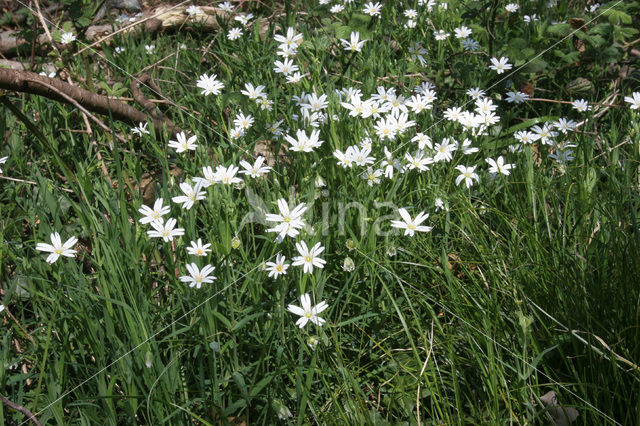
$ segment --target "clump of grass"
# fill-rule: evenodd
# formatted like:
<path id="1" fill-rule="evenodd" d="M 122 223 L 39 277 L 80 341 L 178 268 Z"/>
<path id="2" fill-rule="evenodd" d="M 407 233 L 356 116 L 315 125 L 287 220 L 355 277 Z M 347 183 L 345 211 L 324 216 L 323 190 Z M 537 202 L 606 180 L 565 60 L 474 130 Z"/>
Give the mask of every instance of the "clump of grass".
<path id="1" fill-rule="evenodd" d="M 164 112 L 186 133 L 170 143 L 157 131 L 135 133 L 115 121 L 109 126 L 127 137 L 126 146 L 105 132 L 88 134 L 79 112 L 41 98 L 5 97 L 12 109 L 0 122 L 7 135 L 0 148 L 4 181 L 0 190 L 0 267 L 4 305 L 0 393 L 36 414 L 45 423 L 310 423 L 539 423 L 552 419 L 539 397 L 554 390 L 561 406 L 576 409 L 583 424 L 628 424 L 636 422 L 640 351 L 638 335 L 638 94 L 604 77 L 613 57 L 633 62 L 620 47 L 600 50 L 607 37 L 620 42 L 634 34 L 634 5 L 610 4 L 584 11 L 562 2 L 514 4 L 494 1 L 485 9 L 472 2 L 356 2 L 304 5 L 287 2 L 283 13 L 271 16 L 261 5 L 237 5 L 216 34 L 194 31 L 156 37 L 118 35 L 104 50 L 108 66 L 95 71 L 96 86 L 120 95 L 130 77 L 148 65 L 165 96 Z M 56 233 L 79 241 L 55 259 L 36 250 Z M 69 74 L 83 77 L 92 50 L 84 60 L 62 52 Z M 580 15 L 589 24 L 577 33 L 561 21 Z M 7 422 L 24 421 L 21 413 L 2 407 Z M 261 19 L 270 20 L 265 34 L 259 32 Z M 587 40 L 584 50 L 572 40 Z"/>

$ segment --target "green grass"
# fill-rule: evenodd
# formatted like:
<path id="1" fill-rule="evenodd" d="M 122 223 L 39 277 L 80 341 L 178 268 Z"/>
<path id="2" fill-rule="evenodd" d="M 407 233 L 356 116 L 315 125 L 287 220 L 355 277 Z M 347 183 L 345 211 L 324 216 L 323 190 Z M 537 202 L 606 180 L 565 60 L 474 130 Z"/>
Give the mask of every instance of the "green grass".
<path id="1" fill-rule="evenodd" d="M 561 405 L 579 410 L 575 424 L 637 424 L 640 389 L 640 353 L 639 114 L 622 101 L 639 83 L 633 77 L 614 84 L 617 60 L 637 68 L 637 58 L 602 48 L 618 38 L 618 45 L 635 37 L 638 5 L 619 5 L 589 25 L 586 52 L 576 53 L 568 27 L 550 23 L 580 16 L 588 22 L 614 2 L 591 14 L 561 1 L 554 9 L 524 1 L 517 16 L 504 12 L 505 2 L 450 2 L 448 9 L 429 12 L 411 2 L 385 2 L 380 18 L 362 15 L 362 2 L 355 2 L 340 14 L 331 15 L 327 8 L 288 2 L 284 15 L 271 19 L 264 39 L 251 24 L 237 42 L 225 36 L 234 23 L 223 22 L 220 33 L 193 31 L 158 35 L 116 36 L 110 46 L 101 46 L 107 58 L 88 75 L 84 61 L 97 61 L 95 50 L 74 58 L 65 50 L 62 58 L 73 80 L 129 84 L 134 73 L 173 53 L 170 58 L 149 70 L 170 103 L 159 106 L 178 126 L 199 137 L 197 151 L 177 155 L 161 134 L 135 137 L 124 124 L 102 118 L 129 141 L 125 145 L 92 124 L 93 134 L 88 136 L 79 110 L 38 97 L 6 92 L 2 97 L 0 157 L 8 156 L 0 184 L 0 280 L 3 295 L 0 394 L 34 412 L 42 424 L 222 424 L 245 421 L 249 424 L 417 424 L 467 424 L 545 424 L 551 420 L 538 398 L 554 390 Z M 202 174 L 202 167 L 253 162 L 255 144 L 270 139 L 279 159 L 265 179 L 246 179 L 246 189 L 217 184 L 189 211 L 172 202 L 170 214 L 186 232 L 172 244 L 148 237 L 137 208 L 180 195 L 179 182 Z M 399 159 L 416 148 L 411 138 L 419 129 L 437 143 L 446 137 L 472 139 L 479 152 L 430 165 L 430 171 L 398 173 L 371 188 L 360 176 L 365 167 L 339 168 L 332 151 L 356 144 L 369 133 L 377 167 L 384 158 L 383 144 Z M 372 127 L 376 120 L 349 117 L 333 91 L 352 85 L 367 99 L 382 84 L 406 96 L 425 79 L 435 83 L 437 98 L 431 110 L 412 116 L 417 126 L 392 142 L 381 142 Z M 292 136 L 299 127 L 292 115 L 301 113 L 290 96 L 312 91 L 329 95 L 329 123 L 319 126 L 323 146 L 311 153 L 284 151 L 288 143 L 264 129 L 281 118 Z M 587 122 L 564 138 L 575 144 L 573 161 L 560 165 L 547 156 L 549 148 L 538 143 L 511 154 L 514 132 L 563 117 Z M 448 107 L 474 108 L 465 90 L 482 87 L 495 102 L 501 121 L 478 137 L 442 117 Z M 279 197 L 309 206 L 301 235 L 276 244 L 266 224 L 245 219 L 261 207 L 274 214 Z M 272 37 L 294 23 L 305 38 L 295 59 L 308 78 L 293 86 L 272 71 L 277 46 Z M 262 267 L 280 252 L 290 261 L 300 240 L 325 246 L 326 267 L 309 275 L 294 266 L 274 281 Z M 517 105 L 504 102 L 505 92 L 533 83 L 536 98 L 601 102 L 618 89 L 617 107 L 581 114 L 562 103 L 531 101 Z M 287 305 L 298 305 L 305 291 L 328 303 L 324 326 L 297 327 Z M 53 232 L 78 237 L 77 255 L 48 264 L 35 247 Z M 399 207 L 407 207 L 412 216 L 426 210 L 432 231 L 411 237 L 388 231 Z M 457 38 L 435 42 L 432 29 L 452 29 L 467 24 L 485 54 L 464 54 Z M 179 281 L 189 262 L 215 265 L 216 282 L 194 289 Z M 274 109 L 266 112 L 240 93 L 245 83 L 263 84 Z M 202 96 L 194 84 L 202 73 L 216 73 L 225 86 L 219 96 Z M 233 116 L 238 112 L 251 113 L 257 121 L 242 139 L 229 139 Z M 510 175 L 490 178 L 484 158 L 502 155 L 517 166 Z M 455 183 L 458 165 L 477 165 L 481 181 L 468 189 Z M 367 40 L 362 53 L 343 52 L 338 42 L 355 29 Z M 498 75 L 487 68 L 490 56 L 508 56 L 518 73 Z M 213 253 L 197 261 L 184 250 L 196 238 L 212 243 Z M 426 67 L 411 59 L 407 48 L 417 40 L 428 50 Z M 400 3 L 420 11 L 417 28 L 405 29 Z M 2 405 L 0 424 L 22 424 L 26 416 Z M 594 83 L 592 91 L 576 92 L 567 85 L 580 76 Z M 271 14 L 266 6 L 246 4 L 245 9 L 264 19 Z M 523 25 L 520 15 L 537 13 L 541 21 Z M 341 268 L 347 255 L 356 263 L 352 273 Z M 96 151 L 100 153 L 114 186 L 104 177 Z M 443 198 L 448 209 L 434 209 L 435 198 Z M 145 55 L 144 45 L 156 44 L 153 55 Z M 319 341 L 314 350 L 306 343 L 314 335 Z M 315 188 L 317 175 L 327 187 Z"/>

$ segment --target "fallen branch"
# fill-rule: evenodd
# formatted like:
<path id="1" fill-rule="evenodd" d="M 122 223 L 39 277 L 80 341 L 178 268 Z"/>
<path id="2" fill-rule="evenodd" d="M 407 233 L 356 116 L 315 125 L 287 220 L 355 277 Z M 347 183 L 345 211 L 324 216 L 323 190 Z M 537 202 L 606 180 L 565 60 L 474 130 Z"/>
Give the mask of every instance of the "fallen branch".
<path id="1" fill-rule="evenodd" d="M 22 413 L 27 416 L 29 420 L 38 426 L 41 426 L 41 423 L 37 419 L 34 414 L 22 406 L 11 401 L 4 396 L 0 395 L 0 399 L 1 399 L 3 404 L 13 409 Z"/>
<path id="2" fill-rule="evenodd" d="M 31 72 L 6 69 L 0 69 L 0 89 L 39 95 L 54 100 L 76 106 L 80 105 L 89 111 L 107 116 L 119 121 L 135 126 L 142 122 L 147 122 L 148 116 L 143 112 L 129 105 L 66 83 L 59 79 L 51 78 Z M 174 135 L 180 131 L 167 117 L 157 118 L 153 117 L 152 124 L 158 135 L 165 126 L 169 135 Z"/>

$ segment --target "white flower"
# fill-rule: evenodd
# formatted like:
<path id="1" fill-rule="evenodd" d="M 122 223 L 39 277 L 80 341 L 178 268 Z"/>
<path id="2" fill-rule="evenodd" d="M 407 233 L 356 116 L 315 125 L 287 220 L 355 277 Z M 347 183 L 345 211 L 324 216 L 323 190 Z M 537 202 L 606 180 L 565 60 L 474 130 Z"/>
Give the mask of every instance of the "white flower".
<path id="1" fill-rule="evenodd" d="M 273 101 L 268 99 L 267 98 L 266 96 L 260 98 L 256 100 L 256 103 L 260 106 L 262 110 L 266 110 L 271 111 L 273 110 Z M 290 77 L 292 76 L 287 76 L 287 80 Z"/>
<path id="2" fill-rule="evenodd" d="M 456 38 L 462 39 L 466 39 L 467 38 L 472 34 L 472 30 L 466 26 L 462 26 L 453 30 Z"/>
<path id="3" fill-rule="evenodd" d="M 426 147 L 425 146 L 429 148 L 429 149 L 433 149 L 433 145 L 429 136 L 424 134 L 420 132 L 419 132 L 410 140 L 413 142 L 417 142 L 418 144 L 418 149 L 422 150 Z"/>
<path id="4" fill-rule="evenodd" d="M 70 257 L 74 257 L 77 251 L 72 249 L 71 249 L 79 240 L 74 236 L 70 237 L 64 244 L 61 242 L 61 238 L 58 232 L 55 232 L 50 235 L 51 243 L 53 244 L 41 243 L 36 244 L 36 250 L 52 253 L 47 257 L 46 261 L 50 264 L 54 263 L 60 256 Z"/>
<path id="5" fill-rule="evenodd" d="M 239 22 L 243 25 L 247 25 L 249 21 L 253 18 L 253 14 L 252 13 L 248 13 L 246 14 L 242 14 L 235 17 L 233 19 Z"/>
<path id="6" fill-rule="evenodd" d="M 463 165 L 459 165 L 455 168 L 461 173 L 456 179 L 456 184 L 458 187 L 463 180 L 467 188 L 470 188 L 473 184 L 474 179 L 479 183 L 479 176 L 475 172 L 476 166 L 468 167 Z"/>
<path id="7" fill-rule="evenodd" d="M 170 140 L 168 143 L 169 147 L 175 148 L 177 153 L 181 153 L 190 150 L 195 150 L 198 146 L 194 143 L 197 139 L 196 134 L 188 138 L 188 140 L 184 132 L 181 132 L 176 135 L 177 141 Z"/>
<path id="8" fill-rule="evenodd" d="M 587 103 L 589 102 L 583 99 L 579 99 L 581 100 L 576 100 L 572 102 L 572 106 L 574 110 L 575 109 L 580 112 L 585 112 L 590 110 L 593 108 Z"/>
<path id="9" fill-rule="evenodd" d="M 5 157 L 0 158 L 0 164 L 4 164 L 7 161 L 8 157 L 9 156 L 5 156 Z M 0 169 L 0 173 L 3 173 L 2 169 Z"/>
<path id="10" fill-rule="evenodd" d="M 338 160 L 338 165 L 344 168 L 348 168 L 352 167 L 354 161 L 353 157 L 354 151 L 354 146 L 349 146 L 344 153 L 339 150 L 334 150 L 333 154 Z"/>
<path id="11" fill-rule="evenodd" d="M 416 10 L 414 9 L 406 9 L 403 13 L 405 17 L 406 17 L 409 19 L 414 19 L 418 17 L 418 14 Z"/>
<path id="12" fill-rule="evenodd" d="M 240 127 L 233 127 L 229 132 L 229 137 L 233 140 L 235 140 L 245 135 L 245 133 L 246 133 L 244 129 Z"/>
<path id="13" fill-rule="evenodd" d="M 203 245 L 202 241 L 199 237 L 197 241 L 190 241 L 191 247 L 186 248 L 188 254 L 196 256 L 206 256 L 208 252 L 211 252 L 210 245 L 211 247 L 211 242 Z"/>
<path id="14" fill-rule="evenodd" d="M 423 67 L 427 63 L 423 55 L 428 53 L 428 50 L 418 43 L 415 42 L 407 49 L 410 54 L 410 59 L 414 61 L 418 60 Z M 409 26 L 409 23 L 406 24 Z"/>
<path id="15" fill-rule="evenodd" d="M 398 212 L 403 220 L 391 220 L 391 227 L 405 230 L 404 235 L 413 236 L 416 231 L 421 232 L 427 232 L 431 231 L 432 227 L 421 225 L 429 216 L 429 214 L 425 214 L 423 210 L 413 220 L 405 208 L 399 208 Z"/>
<path id="16" fill-rule="evenodd" d="M 277 232 L 281 238 L 288 236 L 295 238 L 299 233 L 299 229 L 303 228 L 305 224 L 301 217 L 307 209 L 304 203 L 299 204 L 290 211 L 288 204 L 284 198 L 277 199 L 277 203 L 279 210 L 279 214 L 266 214 L 265 219 L 269 222 L 275 222 L 278 224 L 273 228 L 267 229 L 267 232 Z"/>
<path id="17" fill-rule="evenodd" d="M 245 90 L 241 90 L 241 94 L 248 96 L 250 100 L 255 100 L 262 97 L 266 96 L 264 92 L 265 86 L 261 85 L 254 87 L 253 84 L 249 83 L 245 83 Z"/>
<path id="18" fill-rule="evenodd" d="M 450 36 L 450 33 L 448 33 L 443 30 L 438 30 L 440 31 L 434 31 L 434 35 L 435 39 L 439 41 L 444 40 Z"/>
<path id="19" fill-rule="evenodd" d="M 189 15 L 190 16 L 194 16 L 198 14 L 202 14 L 202 11 L 200 7 L 199 6 L 191 5 L 187 8 L 186 7 L 186 11 Z"/>
<path id="20" fill-rule="evenodd" d="M 232 12 L 234 7 L 233 6 L 229 1 L 224 1 L 226 2 L 221 3 L 218 5 L 218 9 L 225 12 L 230 13 Z"/>
<path id="21" fill-rule="evenodd" d="M 565 134 L 569 131 L 573 131 L 577 124 L 576 122 L 572 120 L 568 120 L 565 118 L 559 118 L 558 121 L 557 121 L 553 123 L 554 127 L 555 127 L 563 133 Z"/>
<path id="22" fill-rule="evenodd" d="M 554 131 L 551 123 L 544 123 L 542 127 L 537 125 L 532 127 L 531 130 L 536 133 L 537 136 L 535 140 L 540 140 L 542 144 L 550 144 L 554 138 L 558 135 L 558 132 Z"/>
<path id="23" fill-rule="evenodd" d="M 519 5 L 515 3 L 510 3 L 505 6 L 505 9 L 508 11 L 506 12 L 515 13 L 519 9 Z"/>
<path id="24" fill-rule="evenodd" d="M 217 278 L 210 274 L 216 269 L 211 265 L 207 264 L 201 269 L 199 269 L 196 263 L 192 263 L 190 264 L 186 264 L 186 267 L 190 275 L 183 276 L 179 277 L 181 282 L 188 282 L 190 287 L 195 287 L 199 289 L 203 283 L 211 283 Z"/>
<path id="25" fill-rule="evenodd" d="M 461 150 L 464 155 L 467 155 L 478 152 L 480 150 L 476 147 L 471 147 L 472 141 L 466 137 L 464 141 L 463 141 L 461 146 L 459 146 L 460 152 Z"/>
<path id="26" fill-rule="evenodd" d="M 351 32 L 350 41 L 348 41 L 345 39 L 340 39 L 342 45 L 345 50 L 350 51 L 360 52 L 364 44 L 368 40 L 359 40 L 359 32 Z"/>
<path id="27" fill-rule="evenodd" d="M 323 141 L 319 140 L 319 130 L 315 129 L 312 131 L 310 136 L 307 136 L 304 130 L 299 129 L 296 133 L 297 139 L 294 138 L 288 135 L 285 136 L 285 140 L 291 144 L 291 151 L 302 152 L 312 152 L 315 148 L 320 147 L 323 143 Z"/>
<path id="28" fill-rule="evenodd" d="M 150 223 L 154 230 L 146 231 L 150 238 L 151 237 L 163 238 L 164 242 L 173 241 L 173 237 L 184 235 L 184 228 L 174 228 L 177 222 L 177 220 L 173 218 L 169 218 L 166 223 L 163 223 L 162 220 L 157 220 Z"/>
<path id="29" fill-rule="evenodd" d="M 344 6 L 340 4 L 335 4 L 337 5 L 332 6 L 330 10 L 331 13 L 335 14 L 340 12 L 344 10 Z"/>
<path id="30" fill-rule="evenodd" d="M 61 43 L 66 45 L 76 40 L 76 36 L 71 32 L 64 32 L 61 36 Z"/>
<path id="31" fill-rule="evenodd" d="M 210 166 L 206 166 L 202 169 L 204 177 L 194 177 L 192 180 L 196 183 L 200 184 L 202 188 L 206 188 L 219 182 L 219 178 L 217 174 L 213 170 Z"/>
<path id="32" fill-rule="evenodd" d="M 227 35 L 227 38 L 232 41 L 235 40 L 237 40 L 243 33 L 243 32 L 241 28 L 234 28 L 230 29 Z"/>
<path id="33" fill-rule="evenodd" d="M 318 112 L 328 107 L 327 95 L 323 94 L 319 97 L 315 92 L 308 95 L 307 96 L 306 102 L 301 105 L 301 107 L 303 110 L 307 109 L 313 112 Z"/>
<path id="34" fill-rule="evenodd" d="M 387 179 L 393 179 L 394 171 L 400 169 L 401 165 L 399 160 L 392 158 L 392 151 L 391 153 L 385 145 L 384 149 L 385 159 L 381 163 L 381 165 L 384 169 L 384 174 Z"/>
<path id="35" fill-rule="evenodd" d="M 624 98 L 624 101 L 630 104 L 630 109 L 634 110 L 639 109 L 640 109 L 640 92 L 634 92 L 633 91 L 632 96 L 628 96 Z"/>
<path id="36" fill-rule="evenodd" d="M 454 140 L 453 143 L 449 138 L 445 138 L 440 144 L 435 144 L 434 149 L 436 151 L 436 155 L 433 158 L 434 162 L 447 161 L 447 162 L 452 160 L 453 152 L 457 149 L 457 145 Z"/>
<path id="37" fill-rule="evenodd" d="M 530 98 L 528 94 L 518 91 L 511 91 L 507 92 L 507 98 L 505 99 L 507 102 L 519 104 L 529 99 Z"/>
<path id="38" fill-rule="evenodd" d="M 251 114 L 245 116 L 244 114 L 240 113 L 235 118 L 233 122 L 236 127 L 244 130 L 248 130 L 253 124 L 255 119 L 250 115 Z"/>
<path id="39" fill-rule="evenodd" d="M 180 184 L 180 188 L 184 194 L 184 195 L 173 197 L 172 200 L 175 203 L 181 203 L 183 208 L 187 210 L 191 209 L 196 201 L 205 199 L 206 192 L 201 191 L 202 185 L 199 180 L 193 187 L 187 182 L 183 182 Z"/>
<path id="40" fill-rule="evenodd" d="M 283 62 L 279 61 L 275 61 L 274 64 L 275 65 L 274 70 L 277 73 L 281 73 L 287 76 L 292 73 L 299 70 L 298 66 L 294 64 L 292 60 L 290 59 L 284 59 L 284 61 Z"/>
<path id="41" fill-rule="evenodd" d="M 114 48 L 114 53 L 116 56 L 124 52 L 126 47 L 118 46 Z"/>
<path id="42" fill-rule="evenodd" d="M 423 151 L 418 151 L 414 157 L 409 152 L 405 153 L 405 158 L 407 161 L 407 169 L 410 170 L 416 169 L 421 172 L 429 170 L 428 166 L 434 162 L 432 157 L 425 157 Z"/>
<path id="43" fill-rule="evenodd" d="M 509 59 L 505 57 L 501 57 L 500 59 L 493 57 L 491 60 L 492 65 L 489 66 L 489 68 L 497 72 L 497 74 L 501 74 L 508 70 L 512 69 L 512 65 L 508 62 Z"/>
<path id="44" fill-rule="evenodd" d="M 379 16 L 382 6 L 379 2 L 373 3 L 374 2 L 369 2 L 364 5 L 364 7 L 363 12 L 371 16 Z"/>
<path id="45" fill-rule="evenodd" d="M 280 43 L 279 49 L 288 50 L 293 49 L 295 53 L 299 43 L 303 40 L 303 35 L 300 33 L 296 34 L 294 27 L 288 27 L 286 36 L 279 34 L 274 34 L 274 40 Z"/>
<path id="46" fill-rule="evenodd" d="M 519 141 L 524 144 L 531 144 L 535 141 L 539 139 L 538 135 L 529 131 L 524 130 L 522 131 L 518 131 L 514 133 L 514 137 Z"/>
<path id="47" fill-rule="evenodd" d="M 319 318 L 319 314 L 328 308 L 328 305 L 324 300 L 312 308 L 309 294 L 305 293 L 300 298 L 302 307 L 292 305 L 288 305 L 288 310 L 293 313 L 301 317 L 295 322 L 301 329 L 310 321 L 318 326 L 322 326 L 325 322 L 324 318 Z"/>
<path id="48" fill-rule="evenodd" d="M 145 216 L 139 219 L 140 224 L 148 224 L 154 221 L 158 220 L 162 221 L 162 216 L 170 212 L 170 206 L 163 206 L 163 199 L 159 197 L 154 204 L 153 209 L 143 204 L 138 211 Z"/>
<path id="49" fill-rule="evenodd" d="M 268 272 L 268 276 L 276 279 L 280 275 L 285 275 L 287 270 L 291 266 L 287 263 L 285 263 L 286 258 L 282 254 L 277 254 L 275 262 L 266 262 L 266 269 Z"/>
<path id="50" fill-rule="evenodd" d="M 229 185 L 234 184 L 241 183 L 242 179 L 236 176 L 239 170 L 239 167 L 232 165 L 225 167 L 221 165 L 218 165 L 215 173 L 217 180 L 221 183 Z"/>
<path id="51" fill-rule="evenodd" d="M 370 186 L 380 183 L 380 178 L 383 174 L 384 173 L 382 169 L 378 169 L 374 170 L 371 166 L 367 167 L 367 171 L 362 173 L 362 178 L 367 180 L 367 184 Z"/>
<path id="52" fill-rule="evenodd" d="M 147 127 L 148 123 L 144 123 L 140 122 L 137 127 L 132 128 L 130 129 L 132 133 L 139 135 L 137 136 L 141 136 L 144 134 L 150 134 L 150 133 L 147 129 Z"/>
<path id="53" fill-rule="evenodd" d="M 351 157 L 354 163 L 359 166 L 365 166 L 368 164 L 372 164 L 375 160 L 375 158 L 369 155 L 371 152 L 371 148 L 367 147 L 360 148 L 354 147 L 352 152 Z"/>
<path id="54" fill-rule="evenodd" d="M 145 45 L 145 49 L 146 53 L 150 55 L 151 54 L 154 52 L 155 46 L 156 45 L 152 44 L 150 45 Z"/>
<path id="55" fill-rule="evenodd" d="M 417 114 L 421 112 L 426 109 L 432 109 L 432 102 L 427 100 L 427 98 L 420 94 L 415 94 L 404 104 L 411 108 L 413 113 Z"/>
<path id="56" fill-rule="evenodd" d="M 481 98 L 485 96 L 485 91 L 477 87 L 475 88 L 471 88 L 467 90 L 466 94 L 470 96 L 473 100 Z"/>
<path id="57" fill-rule="evenodd" d="M 450 121 L 454 122 L 458 121 L 462 113 L 462 109 L 459 107 L 452 107 L 445 110 L 444 117 Z"/>
<path id="58" fill-rule="evenodd" d="M 300 255 L 293 258 L 292 266 L 298 266 L 303 265 L 303 272 L 311 274 L 314 266 L 321 269 L 325 267 L 326 261 L 318 257 L 325 249 L 320 242 L 317 243 L 309 250 L 305 242 L 301 241 L 300 243 L 296 243 L 296 247 Z"/>
<path id="59" fill-rule="evenodd" d="M 244 160 L 240 161 L 240 165 L 245 169 L 240 171 L 240 173 L 245 174 L 253 178 L 257 178 L 262 174 L 268 173 L 272 168 L 268 166 L 263 166 L 265 159 L 263 156 L 258 156 L 255 161 L 253 165 Z"/>
<path id="60" fill-rule="evenodd" d="M 467 51 L 476 51 L 478 50 L 480 46 L 479 42 L 476 41 L 470 38 L 467 38 L 461 41 L 461 43 L 462 47 Z"/>
<path id="61" fill-rule="evenodd" d="M 211 94 L 215 95 L 219 94 L 221 89 L 224 88 L 224 84 L 217 79 L 217 75 L 213 73 L 210 77 L 206 74 L 202 74 L 199 78 L 197 82 L 197 87 L 203 89 L 200 93 L 206 96 Z"/>
<path id="62" fill-rule="evenodd" d="M 485 161 L 489 164 L 490 168 L 489 167 L 489 172 L 495 174 L 499 173 L 505 175 L 510 175 L 510 170 L 516 166 L 513 164 L 505 164 L 503 156 L 498 156 L 497 161 L 490 158 L 486 158 Z"/>
<path id="63" fill-rule="evenodd" d="M 394 140 L 396 136 L 397 130 L 396 132 L 396 127 L 392 121 L 393 120 L 387 119 L 382 118 L 377 121 L 374 127 L 376 133 L 383 142 L 386 139 L 390 140 Z"/>
<path id="64" fill-rule="evenodd" d="M 286 77 L 287 83 L 291 83 L 294 84 L 300 82 L 304 76 L 304 75 L 297 71 L 296 72 L 287 76 Z"/>

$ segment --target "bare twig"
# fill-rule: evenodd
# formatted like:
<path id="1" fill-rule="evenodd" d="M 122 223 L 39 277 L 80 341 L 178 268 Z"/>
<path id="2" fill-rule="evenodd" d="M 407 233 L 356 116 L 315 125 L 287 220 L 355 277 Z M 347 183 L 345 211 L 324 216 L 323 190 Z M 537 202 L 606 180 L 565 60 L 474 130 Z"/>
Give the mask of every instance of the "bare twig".
<path id="1" fill-rule="evenodd" d="M 39 2 L 38 0 L 34 0 L 35 5 L 38 18 L 40 21 L 44 29 L 46 35 L 49 41 L 55 49 L 55 46 L 52 37 L 40 8 Z"/>
<path id="2" fill-rule="evenodd" d="M 34 414 L 22 406 L 9 400 L 9 399 L 2 395 L 0 395 L 0 399 L 1 399 L 3 404 L 13 409 L 22 413 L 27 416 L 30 421 L 37 426 L 41 426 L 41 423 L 37 419 Z"/>

